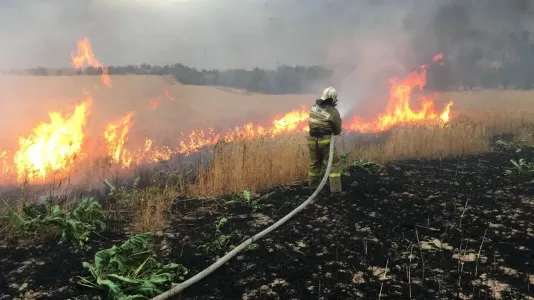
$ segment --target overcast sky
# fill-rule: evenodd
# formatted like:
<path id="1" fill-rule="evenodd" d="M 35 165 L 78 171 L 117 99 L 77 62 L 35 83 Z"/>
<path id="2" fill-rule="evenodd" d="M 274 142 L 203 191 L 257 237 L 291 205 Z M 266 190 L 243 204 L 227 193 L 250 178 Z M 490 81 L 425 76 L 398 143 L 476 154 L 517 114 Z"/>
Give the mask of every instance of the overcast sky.
<path id="1" fill-rule="evenodd" d="M 511 29 L 531 28 L 534 21 L 532 14 L 532 0 L 362 0 L 105 0 L 0 0 L 0 69 L 34 67 L 38 65 L 48 67 L 66 67 L 70 65 L 70 53 L 76 49 L 76 41 L 88 37 L 99 60 L 106 65 L 138 64 L 142 63 L 163 64 L 182 63 L 193 67 L 206 68 L 275 67 L 277 63 L 295 65 L 328 64 L 343 69 L 357 63 L 373 65 L 384 62 L 402 65 L 425 60 L 442 50 L 451 56 L 474 44 L 495 47 L 499 44 L 496 36 L 502 35 Z M 451 7 L 452 2 L 461 3 L 457 8 Z"/>

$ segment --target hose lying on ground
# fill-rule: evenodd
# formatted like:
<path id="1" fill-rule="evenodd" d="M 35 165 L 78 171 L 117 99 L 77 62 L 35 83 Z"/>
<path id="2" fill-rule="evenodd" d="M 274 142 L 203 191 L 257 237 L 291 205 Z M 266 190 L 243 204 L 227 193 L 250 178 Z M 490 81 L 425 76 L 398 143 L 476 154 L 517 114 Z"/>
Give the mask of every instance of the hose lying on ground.
<path id="1" fill-rule="evenodd" d="M 322 189 L 326 183 L 331 168 L 334 150 L 334 136 L 331 134 L 330 145 L 330 149 L 327 167 L 321 182 L 313 194 L 308 199 L 288 214 L 278 221 L 262 231 L 243 242 L 217 261 L 201 272 L 167 291 L 151 299 L 153 300 L 161 300 L 168 299 L 206 277 L 224 264 L 248 246 L 268 234 L 282 225 L 312 202 Z"/>

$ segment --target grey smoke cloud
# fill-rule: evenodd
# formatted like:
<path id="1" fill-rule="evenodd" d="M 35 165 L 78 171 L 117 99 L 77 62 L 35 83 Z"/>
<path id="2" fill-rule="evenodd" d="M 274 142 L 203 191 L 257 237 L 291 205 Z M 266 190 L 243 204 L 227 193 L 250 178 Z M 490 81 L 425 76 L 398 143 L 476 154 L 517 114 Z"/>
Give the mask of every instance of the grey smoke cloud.
<path id="1" fill-rule="evenodd" d="M 445 52 L 447 56 L 454 57 L 474 47 L 482 47 L 498 56 L 510 30 L 531 29 L 534 25 L 532 0 L 495 1 L 489 0 L 410 0 L 406 1 L 290 0 L 112 0 L 29 0 L 25 1 L 5 0 L 0 3 L 0 69 L 42 66 L 49 67 L 69 67 L 70 52 L 75 50 L 76 41 L 86 36 L 90 38 L 97 58 L 107 65 L 138 64 L 142 63 L 163 64 L 181 63 L 198 68 L 251 68 L 256 66 L 274 68 L 278 64 L 303 65 L 324 64 L 333 68 L 337 72 L 333 83 L 349 85 L 350 79 L 359 80 L 379 77 L 380 69 L 403 69 L 427 61 L 438 52 Z"/>

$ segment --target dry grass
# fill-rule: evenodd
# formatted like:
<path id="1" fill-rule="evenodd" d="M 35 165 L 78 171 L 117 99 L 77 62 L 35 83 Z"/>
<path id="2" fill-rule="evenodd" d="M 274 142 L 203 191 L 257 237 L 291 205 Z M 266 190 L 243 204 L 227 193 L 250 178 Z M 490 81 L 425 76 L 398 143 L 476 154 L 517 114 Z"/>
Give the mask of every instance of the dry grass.
<path id="1" fill-rule="evenodd" d="M 385 163 L 396 160 L 418 158 L 439 158 L 464 155 L 482 152 L 489 150 L 489 138 L 484 127 L 470 124 L 455 124 L 445 128 L 433 127 L 427 127 L 397 128 L 392 130 L 385 143 L 377 145 L 371 145 L 359 147 L 355 147 L 350 153 L 350 157 L 356 157 L 362 159 L 381 163 Z"/>
<path id="2" fill-rule="evenodd" d="M 498 91 L 446 93 L 441 96 L 446 100 L 451 99 L 455 101 L 453 121 L 444 128 L 437 126 L 407 126 L 395 128 L 373 142 L 361 142 L 348 136 L 339 137 L 337 152 L 349 152 L 349 158 L 359 158 L 384 163 L 401 159 L 420 158 L 442 158 L 484 152 L 490 150 L 490 139 L 493 134 L 514 134 L 516 139 L 534 145 L 534 115 L 534 92 Z M 133 211 L 134 219 L 132 223 L 135 231 L 159 231 L 166 228 L 172 202 L 178 195 L 185 195 L 189 197 L 215 197 L 248 189 L 253 193 L 285 184 L 306 180 L 308 168 L 308 151 L 306 145 L 305 134 L 293 134 L 272 139 L 268 138 L 230 143 L 220 143 L 214 147 L 212 159 L 207 163 L 207 167 L 199 167 L 194 181 L 180 187 L 172 186 L 165 188 L 152 186 L 129 193 L 129 211 Z M 223 102 L 224 97 L 230 98 L 229 93 L 206 87 L 187 87 L 188 92 L 201 94 L 204 102 L 213 100 L 207 90 Z M 240 110 L 232 115 L 217 111 L 224 119 L 241 118 L 253 119 L 254 115 Z M 231 94 L 245 102 L 249 99 L 260 99 L 272 107 L 271 96 L 249 96 Z M 313 98 L 309 96 L 290 98 L 284 105 L 288 108 Z M 193 108 L 189 104 L 178 115 L 188 114 L 188 118 L 193 118 L 202 113 L 202 108 L 196 108 L 197 113 L 190 114 Z M 175 86 L 175 93 L 184 96 L 186 88 Z M 216 112 L 220 107 L 209 108 L 215 119 Z M 260 114 L 264 104 L 259 104 L 255 113 Z M 180 103 L 193 103 L 178 97 Z M 159 85 L 156 94 L 166 85 Z M 207 162 L 199 162 L 198 166 L 204 166 Z M 177 120 L 177 116 L 173 115 L 170 119 Z M 169 113 L 170 109 L 164 109 L 165 113 Z M 267 115 L 275 111 L 261 113 Z M 118 80 L 117 85 L 123 84 Z"/>
<path id="3" fill-rule="evenodd" d="M 171 207 L 173 202 L 181 193 L 178 189 L 170 187 L 162 189 L 158 187 L 153 186 L 145 189 L 139 190 L 132 193 L 132 207 L 134 215 L 133 224 L 133 230 L 136 232 L 145 232 L 147 231 L 156 232 L 165 230 L 169 225 L 167 221 L 171 211 Z"/>
<path id="4" fill-rule="evenodd" d="M 191 186 L 189 192 L 190 196 L 210 196 L 214 197 L 241 191 L 248 189 L 253 193 L 276 186 L 297 181 L 304 179 L 307 173 L 308 159 L 308 152 L 304 134 L 292 134 L 274 139 L 264 138 L 233 143 L 222 143 L 217 145 L 214 150 L 214 157 L 207 170 L 203 169 L 198 175 L 196 183 Z"/>
<path id="5" fill-rule="evenodd" d="M 255 192 L 289 183 L 306 180 L 308 169 L 308 150 L 306 146 L 305 134 L 295 134 L 273 139 L 268 138 L 229 144 L 221 144 L 216 146 L 214 159 L 207 170 L 199 174 L 196 184 L 192 185 L 189 190 L 190 196 L 208 196 L 215 197 L 236 192 L 240 192 L 246 189 Z M 408 126 L 391 129 L 383 143 L 367 143 L 363 145 L 353 144 L 342 136 L 336 138 L 340 148 L 335 152 L 339 154 L 348 150 L 349 159 L 358 158 L 383 163 L 395 160 L 414 158 L 432 158 L 457 156 L 488 151 L 490 147 L 490 138 L 485 127 L 481 124 L 473 122 L 468 123 L 462 122 L 450 124 L 444 128 L 437 126 Z"/>
<path id="6" fill-rule="evenodd" d="M 534 122 L 534 91 L 496 90 L 483 90 L 481 91 L 457 92 L 445 93 L 440 96 L 443 101 L 450 100 L 454 100 L 454 113 L 458 121 L 472 121 L 480 123 L 484 125 L 490 134 L 496 135 L 499 134 L 516 133 L 519 131 L 532 126 Z"/>
<path id="7" fill-rule="evenodd" d="M 376 143 L 364 143 L 360 144 L 342 136 L 337 138 L 338 153 L 347 151 L 350 158 L 358 158 L 383 163 L 402 159 L 423 158 L 441 158 L 467 155 L 489 151 L 491 136 L 497 134 L 514 134 L 516 139 L 534 144 L 534 114 L 529 112 L 511 112 L 507 111 L 493 112 L 468 111 L 463 113 L 443 128 L 436 125 L 421 125 L 405 126 L 394 128 L 387 133 L 384 139 Z M 294 134 L 279 138 L 269 139 L 261 139 L 230 144 L 220 144 L 215 147 L 215 156 L 209 167 L 198 175 L 196 183 L 189 187 L 189 196 L 208 196 L 215 197 L 248 189 L 254 192 L 293 182 L 306 180 L 308 168 L 308 154 L 304 134 Z"/>

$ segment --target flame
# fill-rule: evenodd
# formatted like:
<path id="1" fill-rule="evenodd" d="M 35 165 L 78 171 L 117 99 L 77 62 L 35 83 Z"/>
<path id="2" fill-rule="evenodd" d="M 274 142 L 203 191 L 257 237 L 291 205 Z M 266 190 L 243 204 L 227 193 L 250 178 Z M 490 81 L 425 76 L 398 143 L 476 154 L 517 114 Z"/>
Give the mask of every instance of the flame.
<path id="1" fill-rule="evenodd" d="M 440 53 L 434 56 L 432 61 L 437 62 L 441 60 L 443 60 L 443 53 Z"/>
<path id="2" fill-rule="evenodd" d="M 419 102 L 420 108 L 417 110 L 412 107 L 410 101 L 416 96 L 414 92 L 422 91 L 426 83 L 426 72 L 427 68 L 424 64 L 417 70 L 410 73 L 403 79 L 393 78 L 389 80 L 390 88 L 389 100 L 384 113 L 379 114 L 373 121 L 365 121 L 358 116 L 354 117 L 351 121 L 344 123 L 344 131 L 356 131 L 364 133 L 385 131 L 399 124 L 418 122 L 435 121 L 445 124 L 449 121 L 450 109 L 454 102 L 450 101 L 441 113 L 436 109 L 434 98 L 419 96 Z M 300 110 L 296 109 L 287 113 L 280 118 L 273 120 L 270 126 L 255 125 L 251 122 L 240 127 L 235 127 L 224 133 L 216 133 L 213 128 L 192 130 L 188 135 L 182 134 L 182 140 L 178 148 L 172 151 L 168 148 L 162 151 L 167 159 L 174 154 L 187 154 L 195 152 L 207 146 L 212 146 L 220 142 L 228 143 L 260 137 L 273 137 L 283 134 L 309 130 L 307 121 L 309 116 L 308 108 L 302 105 Z M 156 149 L 149 141 L 148 148 L 151 152 L 157 153 Z"/>
<path id="3" fill-rule="evenodd" d="M 98 61 L 94 56 L 91 45 L 87 37 L 77 42 L 77 54 L 71 53 L 71 59 L 75 69 L 80 69 L 86 64 L 87 64 L 95 68 L 101 68 L 102 72 L 101 78 L 103 85 L 104 83 L 107 87 L 111 87 L 111 79 L 108 73 L 108 68 Z"/>
<path id="4" fill-rule="evenodd" d="M 225 132 L 219 133 L 212 128 L 192 130 L 189 134 L 182 134 L 181 142 L 173 148 L 166 146 L 156 146 L 154 139 L 144 138 L 145 144 L 136 150 L 127 147 L 128 135 L 133 125 L 134 111 L 127 112 L 123 117 L 108 124 L 105 128 L 106 151 L 112 163 L 127 168 L 135 164 L 168 160 L 175 154 L 188 154 L 198 151 L 204 147 L 211 146 L 222 142 L 229 143 L 261 137 L 274 137 L 285 134 L 308 131 L 309 107 L 303 106 L 276 118 L 269 124 L 260 125 L 251 123 L 232 128 Z M 50 123 L 40 123 L 27 138 L 19 138 L 19 148 L 13 156 L 7 151 L 0 151 L 0 174 L 6 176 L 14 173 L 19 182 L 32 173 L 32 180 L 40 179 L 44 180 L 52 173 L 64 172 L 73 164 L 76 157 L 84 157 L 88 154 L 82 151 L 85 140 L 84 129 L 92 100 L 88 95 L 83 103 L 77 106 L 71 116 L 65 117 L 56 112 L 50 113 Z M 422 91 L 426 83 L 427 66 L 423 65 L 419 69 L 409 73 L 405 78 L 393 78 L 388 81 L 390 86 L 388 100 L 384 111 L 371 120 L 365 120 L 357 116 L 348 122 L 344 120 L 344 131 L 375 132 L 385 131 L 397 125 L 405 123 L 434 121 L 443 126 L 450 121 L 451 101 L 440 111 L 436 107 L 434 96 L 423 95 Z M 76 69 L 86 63 L 103 69 L 103 83 L 110 83 L 106 68 L 94 58 L 89 42 L 87 38 L 78 42 L 78 55 L 71 58 Z M 176 101 L 167 88 L 163 90 L 163 94 L 149 101 L 149 108 L 155 109 L 165 100 Z M 434 61 L 442 61 L 443 55 L 439 54 L 434 57 Z M 412 102 L 417 102 L 417 108 L 412 107 Z"/>
<path id="5" fill-rule="evenodd" d="M 7 179 L 9 177 L 11 170 L 11 166 L 9 163 L 9 157 L 10 153 L 7 151 L 0 151 L 0 174 L 1 178 Z"/>
<path id="6" fill-rule="evenodd" d="M 450 111 L 452 104 L 453 106 L 453 101 L 449 101 L 442 113 L 440 115 L 440 119 L 443 124 L 447 124 L 450 120 Z"/>
<path id="7" fill-rule="evenodd" d="M 167 88 L 165 88 L 164 91 L 164 95 L 165 99 L 167 99 L 172 102 L 175 101 L 175 98 L 172 96 Z"/>
<path id="8" fill-rule="evenodd" d="M 146 138 L 145 142 L 144 153 L 144 157 L 147 158 L 146 160 L 150 162 L 157 162 L 169 160 L 173 154 L 173 152 L 170 148 L 166 146 L 157 148 L 158 147 L 153 147 L 154 140 Z M 140 161 L 138 159 L 138 162 L 143 162 L 142 160 Z"/>
<path id="9" fill-rule="evenodd" d="M 435 62 L 439 62 L 442 67 L 444 64 L 443 60 L 444 56 L 443 53 L 440 53 L 434 56 L 432 61 Z"/>
<path id="10" fill-rule="evenodd" d="M 389 99 L 384 113 L 379 114 L 373 121 L 365 121 L 357 115 L 343 126 L 345 131 L 356 131 L 365 133 L 386 131 L 397 125 L 405 123 L 435 121 L 445 125 L 450 119 L 450 111 L 453 101 L 449 102 L 441 112 L 436 109 L 435 101 L 432 97 L 419 96 L 419 109 L 412 108 L 411 100 L 416 97 L 416 92 L 421 92 L 426 84 L 426 76 L 427 66 L 423 65 L 418 70 L 411 72 L 403 79 L 393 78 L 389 80 L 390 88 Z M 210 146 L 222 141 L 231 142 L 258 137 L 272 137 L 282 134 L 301 131 L 307 131 L 308 109 L 303 105 L 300 110 L 294 110 L 273 121 L 270 127 L 265 127 L 249 123 L 240 127 L 236 127 L 221 135 L 215 133 L 213 129 L 203 130 L 194 130 L 188 135 L 184 135 L 177 153 L 187 154 L 197 151 L 206 146 Z M 438 54 L 433 59 L 438 60 L 443 59 L 443 54 Z"/>
<path id="11" fill-rule="evenodd" d="M 213 129 L 210 128 L 205 131 L 201 129 L 199 130 L 193 130 L 187 137 L 182 133 L 183 140 L 180 143 L 177 152 L 181 154 L 188 154 L 192 152 L 195 152 L 206 146 L 214 145 L 219 142 L 220 135 L 215 133 Z"/>
<path id="12" fill-rule="evenodd" d="M 389 80 L 390 86 L 390 93 L 388 102 L 385 112 L 377 116 L 376 119 L 370 122 L 365 122 L 359 117 L 354 117 L 350 123 L 344 126 L 348 131 L 373 132 L 385 131 L 396 125 L 405 123 L 435 120 L 449 120 L 450 106 L 453 106 L 451 101 L 440 114 L 435 107 L 435 101 L 431 98 L 419 96 L 420 110 L 413 110 L 410 103 L 414 95 L 414 90 L 422 91 L 426 83 L 426 66 L 424 65 L 417 70 L 409 73 L 407 77 L 403 79 L 393 78 Z"/>
<path id="13" fill-rule="evenodd" d="M 28 137 L 23 137 L 19 138 L 19 149 L 15 154 L 14 159 L 17 175 L 19 181 L 26 179 L 39 180 L 44 180 L 50 174 L 54 172 L 67 170 L 77 156 L 80 156 L 85 136 L 84 129 L 92 100 L 88 95 L 84 102 L 76 106 L 73 114 L 67 118 L 63 117 L 59 112 L 53 112 L 49 113 L 50 123 L 40 123 Z"/>
<path id="14" fill-rule="evenodd" d="M 136 112 L 129 112 L 123 117 L 117 121 L 113 122 L 107 126 L 104 132 L 104 136 L 106 140 L 107 144 L 108 154 L 111 158 L 111 162 L 114 163 L 120 164 L 124 167 L 128 167 L 131 165 L 133 158 L 131 153 L 125 146 L 127 140 L 127 136 L 130 129 L 133 125 L 132 119 Z"/>
<path id="15" fill-rule="evenodd" d="M 166 87 L 164 90 L 163 96 L 159 96 L 149 100 L 148 108 L 152 110 L 156 110 L 165 99 L 166 99 L 172 102 L 175 101 L 175 98 L 171 96 L 169 91 Z"/>
<path id="16" fill-rule="evenodd" d="M 304 130 L 302 122 L 307 121 L 309 116 L 308 110 L 303 106 L 301 106 L 301 111 L 293 111 L 286 114 L 280 119 L 273 121 L 273 128 L 271 131 L 273 135 L 277 135 L 298 130 Z"/>
<path id="17" fill-rule="evenodd" d="M 300 110 L 294 110 L 282 116 L 281 118 L 273 120 L 270 127 L 265 127 L 249 123 L 239 127 L 235 127 L 222 134 L 216 134 L 212 127 L 207 130 L 194 130 L 187 136 L 183 135 L 183 139 L 176 153 L 184 154 L 188 154 L 199 150 L 204 147 L 214 145 L 220 142 L 224 142 L 228 143 L 260 137 L 274 137 L 280 135 L 297 131 L 303 131 L 307 130 L 307 123 L 308 115 L 308 111 L 303 105 Z"/>
<path id="18" fill-rule="evenodd" d="M 163 100 L 159 97 L 149 100 L 149 103 L 148 108 L 152 110 L 156 110 L 160 105 L 162 101 Z"/>

